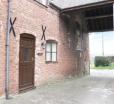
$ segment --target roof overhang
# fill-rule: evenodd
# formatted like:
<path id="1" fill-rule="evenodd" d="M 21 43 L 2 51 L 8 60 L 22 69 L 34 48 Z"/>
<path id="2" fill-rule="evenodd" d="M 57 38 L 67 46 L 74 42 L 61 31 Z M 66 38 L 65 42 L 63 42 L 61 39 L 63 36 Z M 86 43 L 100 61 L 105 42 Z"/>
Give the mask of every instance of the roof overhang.
<path id="1" fill-rule="evenodd" d="M 61 14 L 62 13 L 73 11 L 79 10 L 82 9 L 80 10 L 89 8 L 103 5 L 107 4 L 114 3 L 114 0 L 106 0 L 108 1 L 103 1 L 99 2 L 91 3 L 83 5 L 75 6 L 67 8 L 61 10 Z"/>
<path id="2" fill-rule="evenodd" d="M 104 5 L 99 7 L 93 8 L 89 10 L 90 9 L 86 10 L 85 11 L 85 18 L 87 25 L 88 31 L 91 32 L 97 32 L 112 31 L 113 29 L 113 4 L 106 4 L 108 5 Z"/>
<path id="3" fill-rule="evenodd" d="M 65 13 L 70 14 L 76 14 L 77 11 L 82 11 L 84 14 L 86 23 L 87 23 L 88 32 L 97 32 L 112 31 L 113 29 L 113 17 L 114 11 L 113 13 L 114 9 L 113 10 L 114 6 L 114 3 L 113 5 L 114 0 L 112 3 L 112 0 L 108 1 L 106 1 L 98 3 L 90 4 L 81 6 L 75 7 L 64 9 L 60 12 L 63 14 L 63 13 L 67 14 Z"/>

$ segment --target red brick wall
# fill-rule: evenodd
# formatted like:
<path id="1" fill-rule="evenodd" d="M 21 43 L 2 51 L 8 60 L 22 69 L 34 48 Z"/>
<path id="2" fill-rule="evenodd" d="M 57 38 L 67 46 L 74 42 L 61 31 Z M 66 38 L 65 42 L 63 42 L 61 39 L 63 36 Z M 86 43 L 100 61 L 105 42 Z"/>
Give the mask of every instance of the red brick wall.
<path id="1" fill-rule="evenodd" d="M 14 26 L 15 27 L 16 37 L 16 39 L 11 33 L 10 46 L 11 44 L 10 51 L 10 91 L 14 93 L 16 93 L 18 92 L 19 78 L 19 50 L 20 34 L 24 33 L 28 33 L 33 35 L 36 37 L 35 56 L 35 85 L 37 86 L 49 80 L 65 78 L 63 77 L 70 75 L 75 75 L 76 72 L 77 74 L 77 66 L 76 51 L 72 46 L 70 48 L 68 42 L 67 30 L 65 24 L 61 18 L 59 16 L 59 12 L 49 7 L 47 8 L 36 2 L 32 0 L 12 0 L 12 8 L 11 6 L 12 12 L 12 18 L 13 20 L 16 16 L 17 18 L 17 19 Z M 46 64 L 45 59 L 45 50 L 41 49 L 41 42 L 42 31 L 41 26 L 43 25 L 47 27 L 46 34 L 46 38 L 47 40 L 50 39 L 56 40 L 58 43 L 57 56 L 58 62 L 56 63 L 52 63 Z M 0 50 L 2 54 L 1 55 L 3 59 L 4 60 L 0 61 L 0 72 L 3 74 L 0 74 L 0 79 L 4 79 L 2 80 L 0 80 L 0 91 L 3 92 L 4 84 L 3 85 L 4 81 L 5 58 L 5 34 L 3 35 L 0 34 L 0 47 L 4 50 Z M 44 52 L 42 56 L 38 56 L 39 51 L 40 52 Z M 6 1 L 3 1 L 4 5 L 3 9 L 4 8 L 6 7 Z M 72 43 L 74 41 L 72 35 L 69 37 L 72 39 Z M 0 16 L 0 20 L 4 18 Z M 85 38 L 85 41 L 88 41 L 88 36 L 86 40 Z M 1 12 L 5 11 L 4 14 L 6 11 L 6 9 Z M 4 20 L 1 21 L 4 21 L 5 23 L 6 19 Z M 1 31 L 4 33 L 5 33 L 5 31 Z M 6 18 L 6 16 L 6 15 L 3 16 Z M 88 44 L 87 42 L 87 46 L 88 48 Z M 88 52 L 87 50 L 86 55 Z"/>
<path id="2" fill-rule="evenodd" d="M 5 76 L 5 72 L 4 74 L 5 70 L 5 41 L 6 43 L 5 39 L 6 31 L 5 32 L 6 27 L 7 13 L 6 15 L 7 10 L 6 6 L 7 8 L 7 4 L 6 0 L 0 0 L 0 94 L 1 96 L 4 92 L 4 88 L 5 80 L 4 82 Z"/>

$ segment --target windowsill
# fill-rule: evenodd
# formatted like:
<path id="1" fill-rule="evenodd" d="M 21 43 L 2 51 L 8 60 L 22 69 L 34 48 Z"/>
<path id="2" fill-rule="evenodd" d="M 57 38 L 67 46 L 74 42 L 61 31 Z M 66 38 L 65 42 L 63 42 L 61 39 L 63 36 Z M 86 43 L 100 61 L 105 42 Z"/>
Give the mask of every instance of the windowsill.
<path id="1" fill-rule="evenodd" d="M 57 64 L 58 62 L 59 61 L 52 62 L 54 61 L 46 61 L 46 64 Z"/>
<path id="2" fill-rule="evenodd" d="M 40 2 L 36 0 L 33 0 L 36 2 L 43 6 L 43 7 L 48 8 L 48 6 L 43 4 Z"/>

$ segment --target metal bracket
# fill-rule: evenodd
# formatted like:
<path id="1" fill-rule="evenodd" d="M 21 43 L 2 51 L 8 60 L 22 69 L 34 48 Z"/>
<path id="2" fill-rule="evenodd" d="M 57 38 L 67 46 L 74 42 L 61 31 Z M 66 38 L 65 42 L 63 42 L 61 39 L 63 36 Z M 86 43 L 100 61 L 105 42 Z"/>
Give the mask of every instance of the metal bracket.
<path id="1" fill-rule="evenodd" d="M 13 26 L 16 20 L 16 16 L 15 19 L 12 21 L 11 17 L 10 20 L 10 24 L 11 26 L 9 32 L 10 34 L 12 30 L 14 37 L 16 37 L 15 31 Z"/>
<path id="2" fill-rule="evenodd" d="M 45 34 L 46 28 L 47 27 L 42 25 L 42 30 L 43 34 L 41 40 L 44 40 L 42 39 L 46 40 Z"/>

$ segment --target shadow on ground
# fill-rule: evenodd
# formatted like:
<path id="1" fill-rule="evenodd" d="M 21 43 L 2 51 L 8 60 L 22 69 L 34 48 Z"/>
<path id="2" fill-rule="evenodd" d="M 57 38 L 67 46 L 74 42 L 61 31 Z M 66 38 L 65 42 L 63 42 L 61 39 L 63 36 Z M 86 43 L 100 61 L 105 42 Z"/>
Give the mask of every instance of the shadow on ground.
<path id="1" fill-rule="evenodd" d="M 79 79 L 74 78 L 72 79 L 68 79 L 61 81 L 54 82 L 37 88 L 34 90 L 30 91 L 26 93 L 20 94 L 16 96 L 13 97 L 13 99 L 7 101 L 3 98 L 0 99 L 0 104 L 114 104 L 114 71 L 110 72 L 103 72 L 92 70 L 91 72 L 91 76 L 84 77 Z"/>

